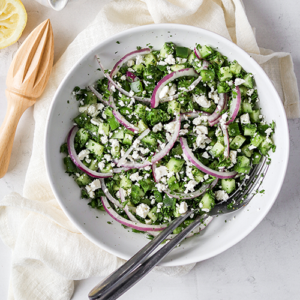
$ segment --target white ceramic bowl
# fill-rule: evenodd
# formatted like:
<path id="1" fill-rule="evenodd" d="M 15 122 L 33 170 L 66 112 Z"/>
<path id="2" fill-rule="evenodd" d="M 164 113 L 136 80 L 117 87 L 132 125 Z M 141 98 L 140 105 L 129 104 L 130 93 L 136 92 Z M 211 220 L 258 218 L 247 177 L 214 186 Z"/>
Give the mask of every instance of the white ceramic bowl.
<path id="1" fill-rule="evenodd" d="M 256 62 L 245 52 L 228 40 L 214 33 L 202 29 L 189 26 L 172 24 L 159 24 L 139 27 L 125 31 L 101 43 L 87 53 L 68 73 L 55 94 L 49 115 L 46 131 L 46 161 L 48 174 L 53 191 L 63 210 L 70 219 L 84 235 L 98 246 L 123 259 L 128 259 L 132 256 L 149 241 L 144 234 L 136 234 L 124 229 L 120 224 L 110 218 L 106 213 L 90 208 L 85 200 L 80 199 L 80 191 L 73 179 L 65 174 L 62 158 L 59 149 L 73 124 L 72 120 L 78 113 L 78 103 L 71 95 L 74 85 L 84 87 L 94 82 L 101 76 L 94 55 L 99 54 L 106 68 L 112 68 L 116 61 L 129 52 L 135 50 L 137 46 L 145 47 L 149 42 L 156 49 L 160 49 L 165 41 L 172 41 L 177 44 L 193 48 L 196 43 L 212 45 L 231 60 L 236 59 L 247 71 L 253 73 L 256 81 L 262 110 L 268 122 L 275 121 L 277 125 L 274 137 L 277 148 L 275 153 L 271 154 L 272 162 L 262 187 L 266 190 L 264 194 L 258 194 L 246 208 L 229 216 L 221 216 L 217 218 L 199 235 L 186 241 L 166 257 L 160 265 L 173 266 L 197 262 L 210 258 L 224 251 L 244 238 L 259 224 L 268 212 L 275 201 L 283 182 L 288 162 L 289 148 L 289 138 L 287 121 L 282 103 L 275 89 L 266 74 Z M 108 224 L 107 221 L 112 221 L 112 225 Z M 115 43 L 120 40 L 120 44 Z"/>

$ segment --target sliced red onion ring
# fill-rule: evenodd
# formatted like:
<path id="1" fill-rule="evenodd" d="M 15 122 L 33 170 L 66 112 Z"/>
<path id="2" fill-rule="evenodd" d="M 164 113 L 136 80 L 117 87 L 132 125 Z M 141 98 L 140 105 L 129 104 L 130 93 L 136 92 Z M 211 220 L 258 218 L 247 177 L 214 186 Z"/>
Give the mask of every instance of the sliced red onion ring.
<path id="1" fill-rule="evenodd" d="M 157 153 L 153 156 L 151 161 L 147 161 L 147 160 L 142 163 L 139 163 L 129 162 L 121 165 L 119 160 L 118 166 L 122 166 L 128 168 L 142 168 L 148 166 L 155 163 L 161 159 L 166 155 L 167 155 L 174 145 L 179 135 L 180 128 L 181 124 L 180 120 L 181 120 L 180 114 L 176 114 L 176 120 L 171 122 L 176 122 L 176 124 L 173 135 L 172 136 L 167 145 L 161 151 Z"/>
<path id="2" fill-rule="evenodd" d="M 207 70 L 209 65 L 211 64 L 207 61 L 205 60 L 203 60 L 202 63 L 202 68 L 203 70 Z"/>
<path id="3" fill-rule="evenodd" d="M 113 114 L 120 124 L 122 125 L 129 130 L 135 133 L 138 133 L 139 132 L 139 128 L 135 126 L 126 120 L 124 116 L 120 114 L 116 109 L 115 111 L 114 109 Z"/>
<path id="4" fill-rule="evenodd" d="M 191 163 L 199 169 L 205 173 L 220 179 L 227 179 L 232 178 L 236 176 L 237 172 L 222 172 L 216 171 L 208 167 L 203 164 L 196 158 L 192 152 L 192 151 L 188 146 L 187 141 L 185 138 L 181 137 L 180 140 L 181 146 L 184 153 Z"/>
<path id="5" fill-rule="evenodd" d="M 114 168 L 113 171 L 113 173 L 118 173 L 116 174 L 123 172 L 121 171 L 125 171 L 125 172 L 131 169 L 129 168 Z"/>
<path id="6" fill-rule="evenodd" d="M 126 74 L 127 80 L 130 82 L 134 82 L 139 80 L 139 79 L 136 75 L 129 71 L 127 71 Z"/>
<path id="7" fill-rule="evenodd" d="M 126 204 L 124 208 L 123 208 L 126 214 L 129 218 L 132 221 L 138 224 L 142 224 L 130 211 L 127 204 Z M 120 196 L 120 198 L 123 204 L 126 201 L 124 191 L 121 187 L 119 190 Z"/>
<path id="8" fill-rule="evenodd" d="M 101 185 L 101 187 L 104 193 L 109 200 L 116 206 L 123 209 L 123 207 L 121 203 L 111 195 L 107 187 L 106 186 L 105 181 L 102 177 L 102 179 L 100 179 Z"/>
<path id="9" fill-rule="evenodd" d="M 92 86 L 91 85 L 87 87 L 95 94 L 95 95 L 101 102 L 108 106 L 111 106 L 112 108 L 112 104 L 111 104 L 107 101 L 103 99 L 102 95 Z"/>
<path id="10" fill-rule="evenodd" d="M 198 47 L 194 47 L 194 52 L 197 58 L 200 60 L 202 59 L 201 55 L 198 49 L 196 48 Z"/>
<path id="11" fill-rule="evenodd" d="M 149 128 L 145 130 L 141 135 L 137 137 L 131 146 L 121 158 L 118 162 L 117 165 L 118 167 L 123 166 L 125 166 L 126 159 L 131 152 L 136 148 L 138 142 L 150 133 L 150 129 Z"/>
<path id="12" fill-rule="evenodd" d="M 178 98 L 182 92 L 189 92 L 193 90 L 194 90 L 194 89 L 201 80 L 203 78 L 200 76 L 186 89 L 181 90 L 180 93 L 178 93 L 172 96 L 162 98 L 161 100 L 160 98 L 160 103 L 168 102 Z"/>
<path id="13" fill-rule="evenodd" d="M 202 186 L 197 190 L 195 192 L 187 193 L 172 193 L 169 189 L 165 191 L 168 195 L 169 196 L 178 199 L 192 199 L 200 196 L 205 193 L 208 189 L 212 189 L 217 183 L 218 181 L 217 177 L 211 184 L 207 184 L 203 186 Z"/>
<path id="14" fill-rule="evenodd" d="M 151 101 L 151 107 L 154 108 L 158 106 L 160 102 L 160 100 L 159 95 L 164 86 L 165 86 L 170 82 L 178 78 L 185 76 L 192 76 L 197 77 L 199 76 L 197 72 L 192 68 L 185 68 L 187 69 L 182 69 L 178 71 L 173 72 L 167 75 L 160 80 L 157 84 L 152 94 Z M 174 96 L 172 96 L 173 98 L 171 99 L 174 99 Z"/>
<path id="15" fill-rule="evenodd" d="M 212 126 L 214 125 L 214 121 L 215 121 L 220 117 L 221 113 L 226 105 L 227 103 L 227 95 L 226 93 L 222 93 L 218 95 L 220 95 L 220 99 L 218 104 L 213 114 L 211 114 L 208 118 L 209 125 Z"/>
<path id="16" fill-rule="evenodd" d="M 111 206 L 108 201 L 106 197 L 102 196 L 101 199 L 103 206 L 107 213 L 115 220 L 120 223 L 124 225 L 135 229 L 141 231 L 160 231 L 164 229 L 168 226 L 168 224 L 160 225 L 148 225 L 140 223 L 137 224 L 136 222 L 130 221 L 124 218 L 117 213 Z"/>
<path id="17" fill-rule="evenodd" d="M 237 97 L 233 98 L 230 104 L 229 113 L 229 119 L 225 124 L 227 125 L 233 122 L 235 119 L 239 111 L 241 103 L 241 95 L 240 90 L 238 86 L 236 86 Z"/>
<path id="18" fill-rule="evenodd" d="M 104 178 L 111 177 L 114 175 L 111 173 L 101 173 L 94 171 L 91 170 L 82 163 L 79 159 L 77 154 L 75 150 L 74 143 L 74 139 L 76 134 L 78 130 L 78 126 L 74 126 L 70 131 L 68 135 L 67 141 L 68 149 L 69 154 L 71 159 L 76 166 L 82 171 L 88 175 L 94 178 Z"/>
<path id="19" fill-rule="evenodd" d="M 99 57 L 96 55 L 97 60 L 101 70 L 106 78 L 108 79 L 111 84 L 115 86 L 120 92 L 130 98 L 133 98 L 137 100 L 143 102 L 148 103 L 150 102 L 150 98 L 146 98 L 132 95 L 115 82 L 108 73 L 109 72 L 105 72 L 105 69 L 102 64 Z M 110 86 L 109 89 L 111 90 Z"/>

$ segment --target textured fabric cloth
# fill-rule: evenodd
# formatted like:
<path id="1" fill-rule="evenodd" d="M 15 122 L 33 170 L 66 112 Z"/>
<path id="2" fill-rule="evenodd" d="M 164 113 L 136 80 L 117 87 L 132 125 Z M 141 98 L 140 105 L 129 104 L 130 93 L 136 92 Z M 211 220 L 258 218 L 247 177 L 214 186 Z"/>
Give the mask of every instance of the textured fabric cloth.
<path id="1" fill-rule="evenodd" d="M 44 159 L 44 145 L 45 121 L 53 95 L 68 70 L 91 48 L 105 39 L 119 32 L 134 27 L 154 23 L 178 23 L 196 26 L 215 32 L 234 42 L 252 55 L 268 74 L 275 86 L 284 104 L 288 118 L 299 118 L 298 90 L 291 57 L 288 53 L 274 53 L 270 50 L 260 49 L 257 45 L 254 32 L 248 21 L 242 2 L 238 0 L 146 0 L 142 1 L 134 0 L 115 0 L 106 5 L 99 13 L 93 23 L 77 36 L 54 67 L 47 87 L 42 97 L 34 106 L 35 129 L 32 155 L 27 173 L 24 187 L 23 196 L 13 193 L 0 200 L 0 235 L 5 244 L 13 250 L 9 299 L 52 300 L 65 300 L 70 299 L 74 288 L 73 280 L 83 279 L 92 276 L 102 276 L 107 275 L 121 265 L 124 261 L 102 250 L 84 237 L 67 218 L 59 206 L 51 190 L 47 177 Z M 183 275 L 190 271 L 193 265 L 165 268 L 156 268 L 156 271 L 171 275 Z"/>

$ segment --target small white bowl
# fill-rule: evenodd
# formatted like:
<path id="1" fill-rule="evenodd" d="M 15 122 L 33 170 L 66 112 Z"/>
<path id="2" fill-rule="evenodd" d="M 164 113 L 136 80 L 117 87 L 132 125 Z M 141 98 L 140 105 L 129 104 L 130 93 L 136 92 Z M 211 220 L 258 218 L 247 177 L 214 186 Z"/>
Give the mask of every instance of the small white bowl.
<path id="1" fill-rule="evenodd" d="M 125 31 L 101 43 L 92 49 L 69 71 L 55 94 L 48 117 L 45 143 L 47 171 L 53 191 L 63 210 L 70 219 L 85 236 L 100 247 L 117 256 L 127 260 L 145 245 L 149 241 L 145 235 L 133 233 L 129 230 L 125 230 L 120 224 L 110 218 L 106 213 L 90 208 L 85 200 L 80 199 L 80 190 L 72 178 L 65 174 L 62 158 L 59 149 L 73 124 L 72 120 L 78 113 L 78 102 L 70 95 L 75 85 L 84 87 L 95 82 L 102 74 L 97 70 L 98 66 L 95 59 L 95 54 L 99 55 L 106 68 L 112 68 L 116 61 L 129 52 L 135 50 L 137 45 L 144 47 L 149 43 L 156 49 L 160 49 L 165 41 L 171 41 L 183 46 L 194 47 L 195 43 L 208 44 L 217 49 L 231 60 L 235 59 L 249 72 L 253 73 L 257 85 L 262 111 L 268 122 L 276 121 L 276 129 L 274 137 L 277 148 L 275 153 L 271 153 L 272 162 L 262 187 L 266 191 L 255 196 L 249 205 L 241 211 L 227 216 L 219 216 L 199 235 L 187 240 L 179 247 L 173 250 L 163 261 L 160 265 L 169 266 L 182 265 L 201 261 L 212 257 L 224 251 L 237 243 L 250 233 L 262 220 L 271 208 L 277 197 L 283 182 L 288 162 L 289 150 L 289 138 L 288 127 L 285 112 L 281 101 L 273 85 L 261 67 L 244 51 L 228 40 L 214 33 L 198 28 L 189 26 L 172 24 L 159 24 L 139 27 Z M 112 222 L 112 225 L 108 224 L 108 220 Z M 115 42 L 120 40 L 120 44 Z"/>

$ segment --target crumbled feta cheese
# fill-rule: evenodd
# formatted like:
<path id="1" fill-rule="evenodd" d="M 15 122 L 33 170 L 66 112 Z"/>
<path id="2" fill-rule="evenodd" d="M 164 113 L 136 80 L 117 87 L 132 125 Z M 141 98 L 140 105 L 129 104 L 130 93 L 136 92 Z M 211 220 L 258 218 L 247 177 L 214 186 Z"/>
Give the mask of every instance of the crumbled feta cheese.
<path id="1" fill-rule="evenodd" d="M 155 169 L 155 176 L 157 181 L 159 182 L 161 178 L 162 177 L 167 176 L 169 172 L 170 171 L 166 168 L 168 167 L 162 166 L 161 166 Z"/>
<path id="2" fill-rule="evenodd" d="M 252 145 L 251 144 L 248 148 L 250 150 L 254 150 L 252 149 L 258 148 L 256 146 Z"/>
<path id="3" fill-rule="evenodd" d="M 197 133 L 199 135 L 203 134 L 206 135 L 208 134 L 208 130 L 207 126 L 201 125 L 194 127 L 194 130 L 193 131 Z"/>
<path id="4" fill-rule="evenodd" d="M 116 139 L 111 139 L 110 142 L 112 147 L 115 148 L 119 147 L 119 141 Z"/>
<path id="5" fill-rule="evenodd" d="M 164 65 L 162 66 L 167 65 L 167 62 L 163 61 L 158 61 L 159 62 L 156 64 L 160 65 Z"/>
<path id="6" fill-rule="evenodd" d="M 88 192 L 88 194 L 90 198 L 94 198 L 95 197 L 95 193 L 93 191 L 89 191 L 91 192 Z"/>
<path id="7" fill-rule="evenodd" d="M 136 214 L 141 217 L 145 219 L 148 214 L 150 210 L 150 207 L 146 204 L 142 203 L 138 205 L 136 209 Z"/>
<path id="8" fill-rule="evenodd" d="M 166 84 L 161 90 L 159 94 L 159 98 L 161 99 L 165 97 L 168 93 L 169 92 L 169 88 Z"/>
<path id="9" fill-rule="evenodd" d="M 250 122 L 249 114 L 247 113 L 246 113 L 240 116 L 241 125 L 242 124 L 249 124 Z"/>
<path id="10" fill-rule="evenodd" d="M 87 110 L 87 113 L 91 116 L 93 117 L 97 115 L 98 113 L 96 104 L 93 104 L 89 105 L 89 106 Z"/>
<path id="11" fill-rule="evenodd" d="M 238 86 L 246 82 L 245 81 L 245 80 L 240 78 L 236 78 L 235 81 L 235 86 Z"/>
<path id="12" fill-rule="evenodd" d="M 217 200 L 220 201 L 226 201 L 229 197 L 227 193 L 223 190 L 218 190 L 220 191 L 216 191 L 215 194 Z"/>
<path id="13" fill-rule="evenodd" d="M 105 163 L 102 161 L 98 163 L 98 167 L 101 171 L 102 170 L 105 168 Z"/>
<path id="14" fill-rule="evenodd" d="M 172 84 L 172 85 L 169 89 L 169 93 L 168 91 L 169 96 L 173 96 L 176 92 L 176 84 Z"/>
<path id="15" fill-rule="evenodd" d="M 139 65 L 144 62 L 144 60 L 143 56 L 139 55 L 137 55 L 136 58 L 136 65 Z"/>
<path id="16" fill-rule="evenodd" d="M 139 172 L 137 172 L 135 173 L 130 176 L 130 180 L 133 181 L 139 181 L 143 179 L 143 177 L 139 175 Z"/>
<path id="17" fill-rule="evenodd" d="M 85 105 L 87 106 L 83 106 L 79 107 L 79 112 L 82 113 L 86 111 L 87 111 L 87 110 L 89 106 L 90 105 Z"/>
<path id="18" fill-rule="evenodd" d="M 267 128 L 269 129 L 265 130 L 265 132 L 267 135 L 268 138 L 272 132 L 273 132 L 271 128 Z"/>
<path id="19" fill-rule="evenodd" d="M 171 53 L 170 56 L 169 54 L 165 60 L 166 63 L 169 64 L 174 65 L 176 63 L 175 59 Z"/>
<path id="20" fill-rule="evenodd" d="M 206 95 L 199 95 L 193 94 L 193 101 L 200 105 L 201 107 L 208 108 L 211 106 L 211 101 L 208 100 L 205 96 Z"/>
<path id="21" fill-rule="evenodd" d="M 136 160 L 140 157 L 138 153 L 138 151 L 133 151 L 132 158 Z"/>
<path id="22" fill-rule="evenodd" d="M 182 203 L 181 201 L 178 212 L 181 214 L 185 214 L 187 211 L 188 207 L 187 203 L 183 201 Z"/>
<path id="23" fill-rule="evenodd" d="M 236 164 L 237 151 L 231 150 L 230 151 L 230 152 L 229 156 L 230 154 L 230 159 L 232 164 Z"/>
<path id="24" fill-rule="evenodd" d="M 132 90 L 130 90 L 129 95 L 131 97 L 133 97 L 134 93 Z"/>
<path id="25" fill-rule="evenodd" d="M 78 155 L 78 159 L 82 161 L 83 159 L 84 161 L 85 157 L 87 157 L 90 153 L 90 151 L 86 149 L 82 150 Z"/>
<path id="26" fill-rule="evenodd" d="M 162 124 L 163 123 L 159 123 L 155 125 L 154 124 L 152 131 L 156 133 L 156 132 L 161 131 L 163 127 Z"/>
<path id="27" fill-rule="evenodd" d="M 112 159 L 111 155 L 107 154 L 104 155 L 104 160 L 105 158 L 107 162 L 111 161 Z"/>
<path id="28" fill-rule="evenodd" d="M 230 86 L 234 85 L 233 84 L 233 81 L 231 79 L 230 81 L 226 81 L 226 83 Z"/>
<path id="29" fill-rule="evenodd" d="M 207 159 L 210 157 L 208 153 L 206 151 L 202 154 L 202 158 L 203 157 Z"/>
<path id="30" fill-rule="evenodd" d="M 189 193 L 187 192 L 189 191 L 193 192 L 194 191 L 194 187 L 198 184 L 195 180 L 191 180 L 185 185 L 186 191 L 185 189 L 185 193 Z"/>
<path id="31" fill-rule="evenodd" d="M 176 126 L 176 122 L 171 122 L 169 123 L 164 125 L 164 129 L 169 132 L 172 133 L 174 133 Z"/>
<path id="32" fill-rule="evenodd" d="M 91 123 L 97 126 L 101 126 L 100 125 L 102 122 L 102 120 L 97 118 L 92 118 L 91 121 Z"/>
<path id="33" fill-rule="evenodd" d="M 126 79 L 126 76 L 124 75 L 122 75 L 120 79 L 123 81 L 127 80 Z"/>
<path id="34" fill-rule="evenodd" d="M 96 179 L 90 183 L 91 190 L 94 191 L 100 188 L 101 188 L 101 183 L 99 179 Z"/>
<path id="35" fill-rule="evenodd" d="M 181 135 L 181 136 L 186 134 L 190 131 L 187 129 L 182 129 L 179 131 L 179 135 Z"/>
<path id="36" fill-rule="evenodd" d="M 129 60 L 127 63 L 127 66 L 130 67 L 134 65 L 134 61 L 133 60 Z"/>
<path id="37" fill-rule="evenodd" d="M 102 144 L 107 144 L 108 141 L 108 137 L 105 135 L 103 135 L 100 139 Z"/>
<path id="38" fill-rule="evenodd" d="M 255 89 L 250 89 L 247 91 L 247 95 L 250 96 L 253 94 L 254 90 Z"/>
<path id="39" fill-rule="evenodd" d="M 163 184 L 159 183 L 154 186 L 159 190 L 157 191 L 161 192 L 167 189 L 167 186 Z"/>

